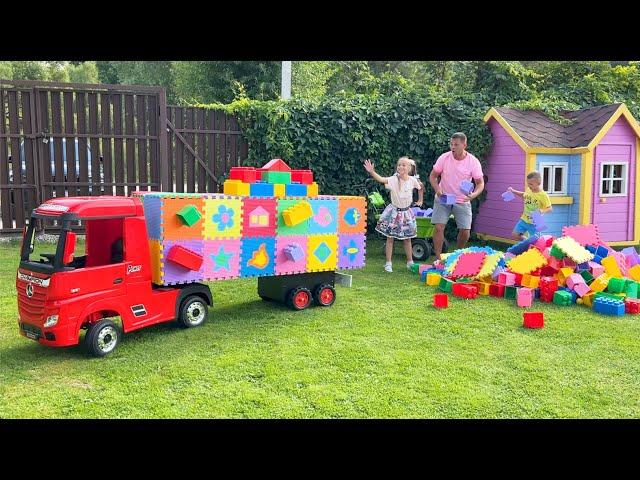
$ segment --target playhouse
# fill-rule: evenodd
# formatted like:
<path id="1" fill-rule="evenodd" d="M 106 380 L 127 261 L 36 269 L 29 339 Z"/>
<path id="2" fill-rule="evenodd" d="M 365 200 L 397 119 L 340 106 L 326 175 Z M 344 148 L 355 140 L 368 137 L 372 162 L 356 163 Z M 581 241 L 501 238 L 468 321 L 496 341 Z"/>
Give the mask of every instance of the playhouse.
<path id="1" fill-rule="evenodd" d="M 640 127 L 624 104 L 611 104 L 574 111 L 565 111 L 561 115 L 572 123 L 566 124 L 558 123 L 539 111 L 525 111 L 509 108 L 491 108 L 484 118 L 492 132 L 493 142 L 485 167 L 487 197 L 475 219 L 473 230 L 482 238 L 512 243 L 511 232 L 522 211 L 522 201 L 504 202 L 501 195 L 510 186 L 520 190 L 526 183 L 526 174 L 536 169 L 543 175 L 543 188 L 551 197 L 553 212 L 545 215 L 546 234 L 562 236 L 562 226 L 597 224 L 602 240 L 613 246 L 637 245 L 640 241 L 640 171 L 635 164 L 640 150 Z"/>

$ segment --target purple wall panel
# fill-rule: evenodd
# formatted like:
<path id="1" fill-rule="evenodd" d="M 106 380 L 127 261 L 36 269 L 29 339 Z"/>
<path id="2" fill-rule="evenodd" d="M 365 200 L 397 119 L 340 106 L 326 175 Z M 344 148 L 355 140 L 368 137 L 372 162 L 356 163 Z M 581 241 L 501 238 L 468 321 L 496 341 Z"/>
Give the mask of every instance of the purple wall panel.
<path id="1" fill-rule="evenodd" d="M 365 257 L 365 234 L 340 234 L 338 241 L 338 268 L 343 269 L 360 268 L 364 267 Z"/>
<path id="2" fill-rule="evenodd" d="M 205 261 L 201 267 L 198 271 L 190 270 L 166 259 L 173 245 L 178 245 L 203 255 L 204 247 L 204 240 L 165 240 L 163 243 L 163 263 L 164 269 L 163 284 L 189 283 L 199 281 L 204 278 Z"/>

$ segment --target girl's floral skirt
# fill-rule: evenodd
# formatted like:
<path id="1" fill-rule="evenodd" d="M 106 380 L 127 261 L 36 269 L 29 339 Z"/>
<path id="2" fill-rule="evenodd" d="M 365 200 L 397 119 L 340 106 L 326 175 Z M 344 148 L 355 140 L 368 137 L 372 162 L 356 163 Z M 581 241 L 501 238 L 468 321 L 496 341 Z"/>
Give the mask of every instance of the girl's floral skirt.
<path id="1" fill-rule="evenodd" d="M 416 237 L 417 233 L 415 216 L 409 207 L 405 208 L 398 208 L 390 204 L 384 210 L 377 223 L 375 230 L 383 235 L 387 237 L 391 237 L 402 240 Z"/>

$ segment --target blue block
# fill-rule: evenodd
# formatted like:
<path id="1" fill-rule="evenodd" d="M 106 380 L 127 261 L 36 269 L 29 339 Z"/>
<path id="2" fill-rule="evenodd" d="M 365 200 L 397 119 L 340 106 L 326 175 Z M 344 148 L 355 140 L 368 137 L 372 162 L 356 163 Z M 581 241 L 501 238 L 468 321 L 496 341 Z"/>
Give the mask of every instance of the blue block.
<path id="1" fill-rule="evenodd" d="M 265 182 L 256 182 L 250 184 L 250 197 L 270 197 L 274 196 L 274 184 L 269 183 Z"/>
<path id="2" fill-rule="evenodd" d="M 534 299 L 539 299 L 540 297 L 540 290 L 539 288 L 535 288 L 534 290 L 533 288 L 533 293 Z"/>
<path id="3" fill-rule="evenodd" d="M 534 244 L 540 238 L 540 234 L 535 234 L 516 244 L 507 249 L 507 252 L 516 255 L 523 253 L 529 249 L 530 245 Z"/>
<path id="4" fill-rule="evenodd" d="M 594 300 L 593 305 L 593 310 L 599 313 L 607 315 L 612 315 L 621 316 L 625 314 L 624 302 L 604 297 L 599 297 Z"/>
<path id="5" fill-rule="evenodd" d="M 592 261 L 596 263 L 601 264 L 602 259 L 603 258 L 597 255 L 595 255 L 594 259 Z"/>
<path id="6" fill-rule="evenodd" d="M 597 250 L 597 248 L 593 246 L 589 245 L 590 246 L 586 246 L 586 249 L 591 253 L 595 255 Z"/>
<path id="7" fill-rule="evenodd" d="M 452 205 L 456 203 L 456 196 L 453 194 L 444 194 L 439 197 L 439 200 L 442 205 L 443 204 L 448 205 Z"/>
<path id="8" fill-rule="evenodd" d="M 285 196 L 307 196 L 307 184 L 292 183 L 285 186 Z"/>
<path id="9" fill-rule="evenodd" d="M 586 262 L 577 265 L 577 270 L 575 271 L 587 270 L 589 269 L 588 262 Z"/>
<path id="10" fill-rule="evenodd" d="M 608 256 L 609 252 L 605 247 L 599 246 L 598 246 L 595 254 L 600 257 L 603 258 Z"/>

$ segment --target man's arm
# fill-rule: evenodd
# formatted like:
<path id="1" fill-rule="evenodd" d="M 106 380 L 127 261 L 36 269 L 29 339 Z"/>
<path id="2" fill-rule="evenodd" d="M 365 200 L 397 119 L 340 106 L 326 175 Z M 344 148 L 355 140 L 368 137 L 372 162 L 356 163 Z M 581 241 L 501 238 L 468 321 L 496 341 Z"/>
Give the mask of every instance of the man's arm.
<path id="1" fill-rule="evenodd" d="M 472 194 L 466 196 L 468 199 L 470 201 L 477 197 L 481 194 L 484 189 L 485 184 L 484 182 L 484 178 L 482 177 L 478 177 L 480 178 L 474 178 L 474 181 L 476 185 L 476 187 Z"/>
<path id="2" fill-rule="evenodd" d="M 440 196 L 445 192 L 442 192 L 442 190 L 439 186 L 439 182 L 438 177 L 441 175 L 433 169 L 432 170 L 429 177 L 430 184 L 435 192 L 436 196 Z"/>

